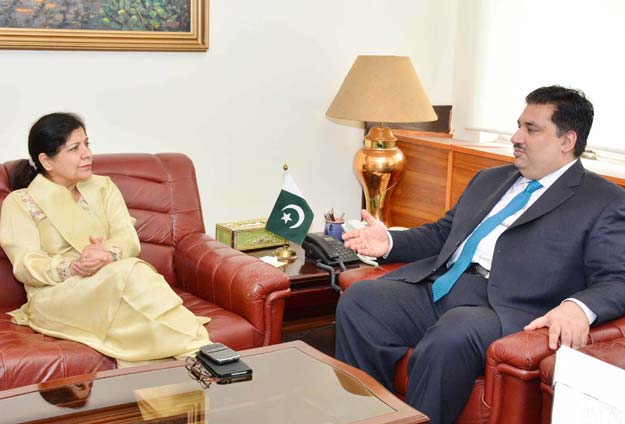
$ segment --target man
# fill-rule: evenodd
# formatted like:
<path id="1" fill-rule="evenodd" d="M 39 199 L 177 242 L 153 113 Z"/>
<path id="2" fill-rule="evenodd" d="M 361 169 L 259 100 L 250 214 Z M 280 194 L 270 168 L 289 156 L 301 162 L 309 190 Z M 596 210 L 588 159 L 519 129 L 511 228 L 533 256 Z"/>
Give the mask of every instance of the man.
<path id="1" fill-rule="evenodd" d="M 549 348 L 555 350 L 560 344 L 576 348 L 586 344 L 590 325 L 604 322 L 625 314 L 625 191 L 584 168 L 578 159 L 584 150 L 594 115 L 593 107 L 581 91 L 553 86 L 539 88 L 526 97 L 527 106 L 518 120 L 518 131 L 512 136 L 515 164 L 480 171 L 470 182 L 456 206 L 436 222 L 405 231 L 389 231 L 364 210 L 361 217 L 368 223 L 367 228 L 344 233 L 345 245 L 365 255 L 380 257 L 387 262 L 411 262 L 379 280 L 358 282 L 342 295 L 337 310 L 336 358 L 362 368 L 392 391 L 395 363 L 414 347 L 408 366 L 409 380 L 406 401 L 429 416 L 433 424 L 453 422 L 461 412 L 470 394 L 476 377 L 483 372 L 486 351 L 491 342 L 512 332 L 549 327 Z"/>

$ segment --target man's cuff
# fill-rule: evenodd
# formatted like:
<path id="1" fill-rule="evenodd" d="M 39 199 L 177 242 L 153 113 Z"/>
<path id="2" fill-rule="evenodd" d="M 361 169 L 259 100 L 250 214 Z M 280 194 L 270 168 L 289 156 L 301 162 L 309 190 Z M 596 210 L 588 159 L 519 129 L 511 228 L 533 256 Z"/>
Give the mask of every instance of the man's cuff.
<path id="1" fill-rule="evenodd" d="M 568 298 L 563 301 L 563 302 L 567 301 L 571 301 L 577 304 L 583 311 L 586 315 L 590 326 L 595 320 L 596 320 L 597 316 L 595 313 L 582 302 L 576 299 L 572 298 Z"/>
<path id="2" fill-rule="evenodd" d="M 389 231 L 387 229 L 387 234 L 389 242 L 389 248 L 385 255 L 382 256 L 383 259 L 386 259 L 390 253 L 393 247 L 393 239 Z"/>

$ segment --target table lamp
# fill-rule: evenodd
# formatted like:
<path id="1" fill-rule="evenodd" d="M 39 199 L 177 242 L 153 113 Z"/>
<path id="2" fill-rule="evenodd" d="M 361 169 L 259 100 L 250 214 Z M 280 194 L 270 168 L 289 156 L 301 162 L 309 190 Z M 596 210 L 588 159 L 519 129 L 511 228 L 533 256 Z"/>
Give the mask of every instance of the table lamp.
<path id="1" fill-rule="evenodd" d="M 389 199 L 392 191 L 401 179 L 405 168 L 405 156 L 397 146 L 397 139 L 385 123 L 424 122 L 435 121 L 437 116 L 408 57 L 400 56 L 362 56 L 357 57 L 333 101 L 326 113 L 327 117 L 344 120 L 381 123 L 371 128 L 364 140 L 364 146 L 357 152 L 353 162 L 353 168 L 365 194 L 366 209 L 376 218 L 389 225 Z"/>

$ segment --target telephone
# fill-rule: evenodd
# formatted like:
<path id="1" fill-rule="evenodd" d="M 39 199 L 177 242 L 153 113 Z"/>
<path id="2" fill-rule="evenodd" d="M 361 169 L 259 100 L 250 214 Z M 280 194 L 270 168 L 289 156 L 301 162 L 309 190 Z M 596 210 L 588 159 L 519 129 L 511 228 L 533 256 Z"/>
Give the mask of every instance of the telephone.
<path id="1" fill-rule="evenodd" d="M 308 233 L 301 247 L 305 250 L 305 256 L 312 259 L 319 259 L 321 263 L 331 266 L 335 266 L 340 265 L 341 261 L 345 265 L 361 261 L 353 250 L 346 247 L 339 241 L 330 236 L 320 234 Z"/>

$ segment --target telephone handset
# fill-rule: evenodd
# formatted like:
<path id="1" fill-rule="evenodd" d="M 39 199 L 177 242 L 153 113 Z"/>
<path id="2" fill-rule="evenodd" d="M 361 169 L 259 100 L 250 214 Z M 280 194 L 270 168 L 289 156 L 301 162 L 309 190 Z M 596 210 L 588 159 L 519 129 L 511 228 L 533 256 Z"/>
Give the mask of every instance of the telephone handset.
<path id="1" fill-rule="evenodd" d="M 319 234 L 309 233 L 302 244 L 302 247 L 305 251 L 305 256 L 312 259 L 318 259 L 321 263 L 332 266 L 340 265 L 341 261 L 345 265 L 361 261 L 354 251 L 346 247 L 339 241 L 330 236 Z"/>

